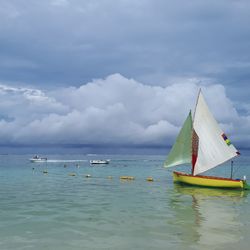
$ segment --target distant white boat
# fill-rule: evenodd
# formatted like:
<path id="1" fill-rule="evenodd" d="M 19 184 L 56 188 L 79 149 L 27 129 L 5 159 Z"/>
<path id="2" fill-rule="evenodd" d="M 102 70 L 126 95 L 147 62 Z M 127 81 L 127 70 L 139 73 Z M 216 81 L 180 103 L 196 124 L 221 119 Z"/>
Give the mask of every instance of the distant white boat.
<path id="1" fill-rule="evenodd" d="M 109 164 L 110 160 L 90 160 L 90 164 Z"/>
<path id="2" fill-rule="evenodd" d="M 47 158 L 45 157 L 41 157 L 37 155 L 34 156 L 34 157 L 30 159 L 30 162 L 46 162 L 47 160 Z"/>

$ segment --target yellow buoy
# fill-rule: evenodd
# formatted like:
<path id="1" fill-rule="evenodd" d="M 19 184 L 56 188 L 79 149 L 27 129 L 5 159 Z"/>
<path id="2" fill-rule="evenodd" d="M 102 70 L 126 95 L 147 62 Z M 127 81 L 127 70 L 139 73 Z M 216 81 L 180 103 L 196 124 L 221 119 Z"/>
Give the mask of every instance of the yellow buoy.
<path id="1" fill-rule="evenodd" d="M 150 182 L 153 182 L 153 180 L 154 182 L 153 177 L 147 177 L 147 179 L 146 180 Z"/>
<path id="2" fill-rule="evenodd" d="M 76 173 L 69 173 L 69 176 L 76 176 Z"/>
<path id="3" fill-rule="evenodd" d="M 120 176 L 120 179 L 123 180 L 133 180 L 136 178 L 132 176 Z"/>
<path id="4" fill-rule="evenodd" d="M 109 176 L 106 178 L 110 179 L 113 179 L 113 176 Z"/>

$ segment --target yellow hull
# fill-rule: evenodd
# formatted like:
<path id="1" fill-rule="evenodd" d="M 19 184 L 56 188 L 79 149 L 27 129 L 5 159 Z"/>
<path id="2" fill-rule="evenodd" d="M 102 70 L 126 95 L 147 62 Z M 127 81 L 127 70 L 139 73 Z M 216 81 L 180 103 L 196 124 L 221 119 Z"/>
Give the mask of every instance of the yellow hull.
<path id="1" fill-rule="evenodd" d="M 174 182 L 177 182 L 186 184 L 191 185 L 208 187 L 219 188 L 223 188 L 240 189 L 244 189 L 244 184 L 242 180 L 237 180 L 226 178 L 215 177 L 209 176 L 200 176 L 202 175 L 195 176 L 188 174 L 183 173 L 174 171 L 173 174 L 173 178 Z"/>

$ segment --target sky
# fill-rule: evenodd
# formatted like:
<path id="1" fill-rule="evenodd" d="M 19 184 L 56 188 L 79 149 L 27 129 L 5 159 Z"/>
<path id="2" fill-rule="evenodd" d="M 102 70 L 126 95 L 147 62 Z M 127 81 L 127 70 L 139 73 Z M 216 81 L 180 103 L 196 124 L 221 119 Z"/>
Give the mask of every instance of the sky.
<path id="1" fill-rule="evenodd" d="M 0 0 L 0 145 L 89 145 L 136 146 L 169 147 L 173 142 L 189 110 L 194 108 L 199 87 L 201 88 L 210 108 L 223 129 L 235 145 L 241 148 L 250 147 L 250 56 L 250 0 L 213 0 L 209 1 L 193 0 L 186 1 L 154 0 L 45 0 L 41 1 L 27 0 Z"/>

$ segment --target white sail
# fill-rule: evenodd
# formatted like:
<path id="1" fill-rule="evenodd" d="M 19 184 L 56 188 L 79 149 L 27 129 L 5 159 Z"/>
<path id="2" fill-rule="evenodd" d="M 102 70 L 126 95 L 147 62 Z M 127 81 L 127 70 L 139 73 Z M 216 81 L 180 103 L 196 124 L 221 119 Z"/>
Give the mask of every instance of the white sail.
<path id="1" fill-rule="evenodd" d="M 193 174 L 196 175 L 206 171 L 213 168 L 238 155 L 236 148 L 232 145 L 223 132 L 220 128 L 218 124 L 209 110 L 207 105 L 201 92 L 199 93 L 193 124 L 193 127 L 199 138 L 198 154 L 196 162 L 194 166 L 194 170 Z"/>

